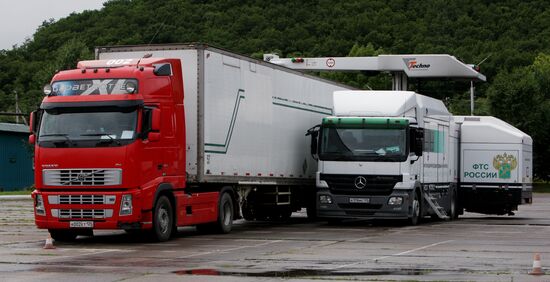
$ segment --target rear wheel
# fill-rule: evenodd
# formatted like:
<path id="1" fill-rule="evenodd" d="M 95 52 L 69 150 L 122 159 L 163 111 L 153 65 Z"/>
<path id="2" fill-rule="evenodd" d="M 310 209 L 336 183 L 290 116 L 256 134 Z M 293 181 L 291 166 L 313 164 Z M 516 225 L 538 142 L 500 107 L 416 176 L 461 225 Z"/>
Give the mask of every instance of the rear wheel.
<path id="1" fill-rule="evenodd" d="M 76 238 L 78 234 L 75 232 L 71 230 L 65 230 L 49 229 L 49 232 L 53 240 L 58 241 L 62 242 L 65 241 L 65 242 L 70 241 L 74 241 Z"/>
<path id="2" fill-rule="evenodd" d="M 458 218 L 457 206 L 456 199 L 456 194 L 454 191 L 451 195 L 449 206 L 448 215 L 450 220 L 453 220 Z"/>
<path id="3" fill-rule="evenodd" d="M 229 193 L 222 193 L 219 200 L 218 207 L 218 217 L 216 222 L 196 225 L 197 232 L 206 233 L 218 233 L 225 234 L 230 232 L 232 228 L 233 216 L 233 202 L 231 197 Z"/>
<path id="4" fill-rule="evenodd" d="M 173 210 L 172 206 L 169 200 L 166 196 L 160 196 L 157 201 L 155 205 L 154 211 L 153 224 L 152 236 L 155 241 L 163 242 L 169 240 L 171 236 L 174 225 Z"/>
<path id="5" fill-rule="evenodd" d="M 220 198 L 218 210 L 218 219 L 215 226 L 215 230 L 216 232 L 225 234 L 230 232 L 232 228 L 233 218 L 233 201 L 229 193 L 223 193 Z"/>

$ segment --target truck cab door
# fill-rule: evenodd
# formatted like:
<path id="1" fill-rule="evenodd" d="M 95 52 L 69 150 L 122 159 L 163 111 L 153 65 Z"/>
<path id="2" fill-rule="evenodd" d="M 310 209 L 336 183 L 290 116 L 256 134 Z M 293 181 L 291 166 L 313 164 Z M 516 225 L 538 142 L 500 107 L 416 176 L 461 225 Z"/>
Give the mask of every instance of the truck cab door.
<path id="1" fill-rule="evenodd" d="M 142 109 L 141 140 L 143 151 L 142 149 L 143 155 L 138 157 L 141 159 L 141 176 L 143 179 L 142 183 L 147 183 L 159 177 L 163 176 L 164 165 L 163 160 L 163 150 L 165 146 L 162 136 L 161 125 L 161 110 L 155 106 L 147 106 Z"/>

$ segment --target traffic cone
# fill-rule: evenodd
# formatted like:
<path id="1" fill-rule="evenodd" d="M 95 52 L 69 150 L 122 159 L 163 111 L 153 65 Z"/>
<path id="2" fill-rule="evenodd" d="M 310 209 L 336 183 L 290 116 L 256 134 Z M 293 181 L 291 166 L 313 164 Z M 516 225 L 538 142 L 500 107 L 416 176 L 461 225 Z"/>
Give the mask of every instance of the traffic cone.
<path id="1" fill-rule="evenodd" d="M 540 258 L 540 254 L 538 253 L 537 252 L 534 256 L 533 267 L 531 272 L 528 273 L 531 275 L 543 275 L 545 274 L 542 270 Z"/>
<path id="2" fill-rule="evenodd" d="M 47 238 L 44 246 L 43 249 L 53 249 L 57 248 L 53 245 L 53 238 L 52 240 L 51 235 L 49 235 L 48 238 Z"/>

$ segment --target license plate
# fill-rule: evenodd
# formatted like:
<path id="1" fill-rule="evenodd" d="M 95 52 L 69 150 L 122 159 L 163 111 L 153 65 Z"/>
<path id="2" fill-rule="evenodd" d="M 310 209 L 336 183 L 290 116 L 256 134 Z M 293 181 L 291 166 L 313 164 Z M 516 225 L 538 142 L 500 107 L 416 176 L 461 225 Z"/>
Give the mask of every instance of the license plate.
<path id="1" fill-rule="evenodd" d="M 370 198 L 349 198 L 349 203 L 370 203 Z"/>
<path id="2" fill-rule="evenodd" d="M 70 228 L 93 228 L 93 221 L 71 221 L 70 224 Z"/>

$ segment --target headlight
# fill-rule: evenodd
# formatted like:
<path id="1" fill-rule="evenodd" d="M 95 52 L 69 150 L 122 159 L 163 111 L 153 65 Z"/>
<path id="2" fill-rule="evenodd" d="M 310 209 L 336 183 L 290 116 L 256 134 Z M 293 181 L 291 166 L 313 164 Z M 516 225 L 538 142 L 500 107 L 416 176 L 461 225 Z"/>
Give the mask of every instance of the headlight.
<path id="1" fill-rule="evenodd" d="M 132 82 L 128 82 L 126 85 L 126 92 L 130 94 L 131 94 L 135 93 L 137 86 Z"/>
<path id="2" fill-rule="evenodd" d="M 320 195 L 319 198 L 319 202 L 322 204 L 332 204 L 332 200 L 331 196 L 327 195 Z"/>
<path id="3" fill-rule="evenodd" d="M 401 197 L 390 197 L 388 201 L 388 205 L 401 205 L 403 202 L 403 198 Z"/>
<path id="4" fill-rule="evenodd" d="M 128 195 L 130 194 L 126 195 L 123 195 L 121 201 L 120 213 L 119 213 L 121 216 L 126 215 L 131 215 L 132 213 L 132 195 Z"/>
<path id="5" fill-rule="evenodd" d="M 46 84 L 43 88 L 43 91 L 44 95 L 48 96 L 49 95 L 51 94 L 53 90 L 51 85 L 50 84 Z"/>
<path id="6" fill-rule="evenodd" d="M 41 215 L 44 216 L 46 215 L 45 210 L 44 203 L 42 195 L 38 194 L 37 193 L 35 200 L 35 211 L 37 215 Z"/>

